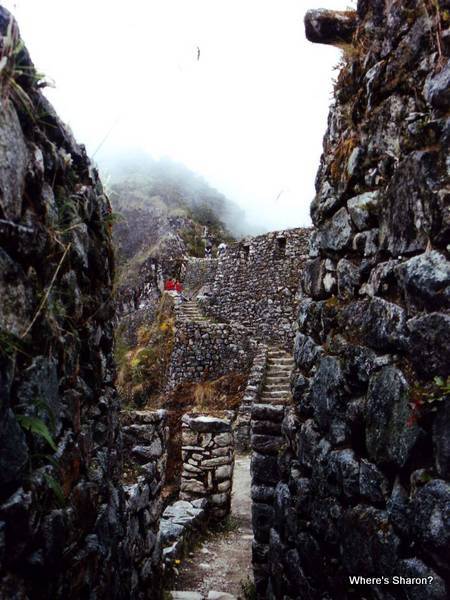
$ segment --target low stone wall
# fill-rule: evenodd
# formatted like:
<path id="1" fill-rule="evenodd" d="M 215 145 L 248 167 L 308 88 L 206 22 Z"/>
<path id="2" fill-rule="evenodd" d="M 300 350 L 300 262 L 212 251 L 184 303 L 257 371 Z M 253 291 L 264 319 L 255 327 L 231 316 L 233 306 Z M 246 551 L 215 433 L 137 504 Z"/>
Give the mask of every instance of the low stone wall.
<path id="1" fill-rule="evenodd" d="M 183 281 L 185 289 L 189 295 L 194 295 L 199 292 L 202 288 L 210 288 L 214 281 L 216 274 L 218 263 L 218 259 L 210 258 L 203 258 L 187 257 L 184 264 L 184 279 Z"/>
<path id="2" fill-rule="evenodd" d="M 166 577 L 171 574 L 176 560 L 182 558 L 187 548 L 192 546 L 205 529 L 208 520 L 207 507 L 207 501 L 204 497 L 193 501 L 178 500 L 166 508 L 162 516 L 160 524 L 160 532 L 161 542 L 163 549 L 163 558 L 164 576 Z"/>
<path id="3" fill-rule="evenodd" d="M 279 453 L 285 445 L 285 441 L 282 431 L 282 423 L 287 409 L 284 405 L 253 404 L 251 415 L 251 446 L 252 450 L 251 471 L 252 522 L 254 534 L 254 540 L 252 550 L 252 556 L 255 586 L 258 597 L 262 600 L 267 598 L 266 593 L 269 576 L 269 542 L 271 530 L 274 525 L 276 517 L 274 507 L 275 489 L 280 479 L 281 470 L 278 461 Z"/>
<path id="4" fill-rule="evenodd" d="M 245 328 L 236 323 L 230 324 L 219 323 L 189 321 L 177 323 L 173 350 L 167 377 L 166 390 L 172 389 L 186 381 L 193 382 L 211 380 L 232 372 L 244 373 L 249 370 L 256 348 L 256 343 L 250 339 Z"/>
<path id="5" fill-rule="evenodd" d="M 206 498 L 208 502 L 208 514 L 214 520 L 221 519 L 230 513 L 232 482 L 234 463 L 234 444 L 231 415 L 222 418 L 200 415 L 185 415 L 182 420 L 182 452 L 183 466 L 180 499 L 185 500 L 192 500 L 200 498 Z"/>
<path id="6" fill-rule="evenodd" d="M 160 589 L 162 569 L 162 551 L 159 532 L 162 509 L 160 494 L 164 483 L 167 458 L 168 427 L 166 411 L 160 410 L 155 412 L 145 411 L 123 411 L 120 416 L 123 427 L 124 451 L 124 470 L 123 474 L 128 528 L 128 535 L 125 542 L 129 549 L 131 560 L 131 583 L 130 598 L 139 589 Z"/>
<path id="7" fill-rule="evenodd" d="M 235 437 L 235 447 L 238 452 L 246 452 L 250 450 L 251 413 L 253 404 L 255 403 L 263 388 L 267 362 L 267 346 L 261 343 L 252 364 L 242 402 L 239 408 L 234 427 Z"/>
<path id="8" fill-rule="evenodd" d="M 297 295 L 302 267 L 307 255 L 310 229 L 293 229 L 284 231 L 274 232 L 245 240 L 229 246 L 224 256 L 218 259 L 217 270 L 210 297 L 204 299 L 203 304 L 207 313 L 226 322 L 236 321 L 247 327 L 257 339 L 280 346 L 290 352 L 295 334 L 295 321 L 298 302 Z"/>

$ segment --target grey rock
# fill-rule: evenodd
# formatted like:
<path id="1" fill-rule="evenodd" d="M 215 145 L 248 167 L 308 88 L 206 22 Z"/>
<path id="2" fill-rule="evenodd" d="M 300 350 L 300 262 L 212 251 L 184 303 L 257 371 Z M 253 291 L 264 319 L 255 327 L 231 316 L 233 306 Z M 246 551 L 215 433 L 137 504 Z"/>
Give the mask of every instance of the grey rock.
<path id="1" fill-rule="evenodd" d="M 411 319 L 407 322 L 409 333 L 408 345 L 407 348 L 412 362 L 419 374 L 428 379 L 436 374 L 445 377 L 448 375 L 448 366 L 450 363 L 450 315 L 439 313 L 432 313 Z"/>
<path id="2" fill-rule="evenodd" d="M 365 257 L 369 257 L 375 255 L 378 250 L 378 245 L 379 231 L 377 227 L 368 231 L 357 233 L 354 238 L 352 248 L 360 254 Z"/>
<path id="3" fill-rule="evenodd" d="M 15 481 L 20 481 L 22 471 L 25 467 L 29 459 L 29 455 L 24 432 L 17 421 L 14 414 L 10 409 L 2 410 L 0 425 L 0 446 L 1 450 L 0 457 L 0 482 L 4 485 L 9 484 Z"/>
<path id="4" fill-rule="evenodd" d="M 285 411 L 283 406 L 275 406 L 264 404 L 253 404 L 252 409 L 252 420 L 271 421 L 277 423 L 283 420 Z"/>
<path id="5" fill-rule="evenodd" d="M 404 291 L 406 301 L 408 306 L 418 310 L 422 310 L 426 308 L 430 310 L 450 307 L 450 262 L 446 259 L 444 255 L 436 251 L 431 251 L 412 258 L 398 266 L 396 270 L 401 279 L 401 284 Z"/>
<path id="6" fill-rule="evenodd" d="M 433 441 L 435 461 L 436 470 L 440 477 L 450 479 L 450 402 L 448 400 L 441 402 L 437 409 L 437 413 L 434 420 L 433 427 Z"/>
<path id="7" fill-rule="evenodd" d="M 279 480 L 280 476 L 279 474 L 278 461 L 276 456 L 263 455 L 256 452 L 253 452 L 251 460 L 252 483 L 257 484 L 265 485 L 276 484 Z"/>
<path id="8" fill-rule="evenodd" d="M 342 495 L 349 499 L 358 497 L 359 493 L 359 464 L 355 457 L 354 452 L 349 449 L 331 451 L 326 458 L 324 472 L 326 483 L 327 491 L 332 494 L 338 495 Z"/>
<path id="9" fill-rule="evenodd" d="M 220 481 L 228 479 L 232 476 L 233 470 L 231 466 L 225 465 L 224 466 L 220 466 L 216 468 L 215 472 L 215 476 L 218 481 Z"/>
<path id="10" fill-rule="evenodd" d="M 0 116 L 0 206 L 6 218 L 12 220 L 20 218 L 22 207 L 22 200 L 25 184 L 25 179 L 29 158 L 26 143 L 24 137 L 16 111 L 12 102 L 4 102 Z"/>
<path id="11" fill-rule="evenodd" d="M 412 414 L 410 403 L 410 392 L 408 383 L 400 370 L 389 366 L 383 368 L 380 372 L 372 376 L 369 385 L 367 400 L 366 439 L 368 454 L 376 464 L 393 464 L 400 468 L 405 464 L 416 441 L 419 433 L 417 425 L 411 420 Z"/>
<path id="12" fill-rule="evenodd" d="M 298 450 L 298 457 L 300 464 L 312 469 L 315 459 L 316 448 L 320 439 L 320 435 L 316 428 L 312 419 L 308 419 L 305 423 L 302 424 L 299 433 Z"/>
<path id="13" fill-rule="evenodd" d="M 362 459 L 360 464 L 359 477 L 359 484 L 360 494 L 372 502 L 382 504 L 387 500 L 389 487 L 388 481 L 381 471 L 373 464 L 363 459 Z"/>
<path id="14" fill-rule="evenodd" d="M 387 512 L 368 506 L 359 505 L 346 511 L 342 524 L 342 561 L 348 573 L 356 573 L 367 576 L 374 576 L 382 573 L 387 576 L 396 574 L 396 565 L 400 540 L 389 523 Z"/>
<path id="15" fill-rule="evenodd" d="M 184 492 L 196 494 L 206 495 L 206 489 L 203 483 L 194 479 L 184 479 L 181 483 L 181 491 Z"/>
<path id="16" fill-rule="evenodd" d="M 326 356 L 320 359 L 316 373 L 313 378 L 311 386 L 310 399 L 316 421 L 323 430 L 330 425 L 332 418 L 340 408 L 345 397 L 346 387 L 341 363 L 336 357 Z"/>
<path id="17" fill-rule="evenodd" d="M 353 298 L 359 286 L 361 277 L 359 266 L 346 259 L 342 259 L 338 262 L 337 269 L 338 298 L 345 299 Z"/>
<path id="18" fill-rule="evenodd" d="M 312 338 L 301 333 L 298 333 L 295 338 L 294 351 L 294 358 L 297 366 L 303 370 L 308 371 L 312 368 L 318 357 L 323 354 L 323 349 L 319 346 L 315 344 Z"/>
<path id="19" fill-rule="evenodd" d="M 349 308 L 347 315 L 350 325 L 353 317 L 353 325 L 359 328 L 363 333 L 366 345 L 382 351 L 391 350 L 396 351 L 404 349 L 407 343 L 406 315 L 404 309 L 397 305 L 380 298 L 374 298 L 366 305 L 360 305 L 361 312 L 358 312 L 358 307 L 354 306 Z"/>
<path id="20" fill-rule="evenodd" d="M 437 479 L 425 484 L 416 494 L 413 501 L 411 513 L 414 519 L 414 527 L 413 532 L 415 537 L 423 549 L 435 562 L 439 567 L 448 570 L 450 562 L 450 483 Z"/>
<path id="21" fill-rule="evenodd" d="M 159 438 L 155 439 L 150 446 L 138 445 L 133 447 L 132 451 L 133 455 L 137 457 L 141 461 L 147 462 L 157 458 L 161 457 L 163 451 L 161 442 Z"/>
<path id="22" fill-rule="evenodd" d="M 0 247 L 0 294 L 2 301 L 0 304 L 0 320 L 3 330 L 7 333 L 19 337 L 24 333 L 30 322 L 32 317 L 32 308 L 31 293 L 25 274 L 19 264 L 13 261 L 5 251 Z"/>
<path id="23" fill-rule="evenodd" d="M 196 592 L 188 591 L 172 591 L 168 593 L 170 593 L 172 600 L 203 600 L 203 598 L 202 594 Z"/>
<path id="24" fill-rule="evenodd" d="M 191 429 L 197 432 L 218 432 L 216 433 L 231 431 L 231 426 L 230 422 L 224 419 L 220 419 L 215 417 L 205 416 L 198 416 L 200 417 L 189 418 L 187 422 Z"/>
<path id="25" fill-rule="evenodd" d="M 393 487 L 392 492 L 386 506 L 390 522 L 394 525 L 395 529 L 408 538 L 411 523 L 410 504 L 408 495 L 400 483 L 398 477 L 397 478 Z"/>
<path id="26" fill-rule="evenodd" d="M 276 436 L 264 435 L 252 434 L 251 440 L 252 448 L 258 452 L 262 454 L 278 454 L 278 453 L 285 443 L 283 438 L 280 436 Z"/>
<path id="27" fill-rule="evenodd" d="M 345 249 L 351 241 L 353 235 L 350 218 L 346 208 L 343 207 L 335 213 L 330 221 L 329 221 L 322 226 L 320 235 L 321 247 L 326 250 L 337 251 Z"/>
<path id="28" fill-rule="evenodd" d="M 357 22 L 356 13 L 343 12 L 319 9 L 317 10 L 309 10 L 305 16 L 305 33 L 308 40 L 315 43 L 329 44 L 338 46 L 345 43 L 349 44 L 356 30 Z"/>
<path id="29" fill-rule="evenodd" d="M 275 511 L 274 513 L 274 508 L 268 505 L 254 502 L 252 505 L 252 523 L 255 539 L 258 542 L 267 543 L 269 540 L 269 535 L 274 519 Z"/>
<path id="30" fill-rule="evenodd" d="M 398 574 L 400 577 L 407 578 L 414 580 L 421 579 L 425 579 L 428 584 L 406 584 L 401 586 L 407 600 L 446 600 L 448 597 L 446 584 L 440 576 L 418 558 L 410 558 L 398 561 Z M 431 581 L 427 578 L 431 577 Z"/>
<path id="31" fill-rule="evenodd" d="M 349 199 L 347 203 L 348 210 L 353 222 L 359 231 L 369 229 L 374 222 L 378 214 L 379 200 L 379 194 L 378 190 L 373 192 L 368 192 Z"/>
<path id="32" fill-rule="evenodd" d="M 424 90 L 424 94 L 427 101 L 433 108 L 446 110 L 450 104 L 450 62 L 448 59 L 445 65 L 439 72 L 433 74 L 427 79 Z"/>
<path id="33" fill-rule="evenodd" d="M 327 295 L 324 285 L 324 281 L 326 273 L 325 262 L 319 258 L 315 258 L 306 262 L 303 273 L 302 283 L 305 294 L 315 299 L 321 299 L 326 297 Z"/>
<path id="34" fill-rule="evenodd" d="M 380 226 L 380 246 L 390 252 L 393 256 L 397 256 L 424 250 L 433 231 L 440 229 L 436 220 L 438 212 L 433 182 L 439 181 L 438 168 L 439 161 L 436 151 L 417 151 L 409 154 L 399 164 L 383 196 L 381 205 Z"/>
<path id="35" fill-rule="evenodd" d="M 254 502 L 260 503 L 271 504 L 273 501 L 275 494 L 275 488 L 270 486 L 260 485 L 251 485 L 251 497 Z"/>
<path id="36" fill-rule="evenodd" d="M 232 444 L 233 438 L 231 433 L 222 433 L 215 436 L 214 441 L 215 445 L 222 447 L 230 446 Z"/>

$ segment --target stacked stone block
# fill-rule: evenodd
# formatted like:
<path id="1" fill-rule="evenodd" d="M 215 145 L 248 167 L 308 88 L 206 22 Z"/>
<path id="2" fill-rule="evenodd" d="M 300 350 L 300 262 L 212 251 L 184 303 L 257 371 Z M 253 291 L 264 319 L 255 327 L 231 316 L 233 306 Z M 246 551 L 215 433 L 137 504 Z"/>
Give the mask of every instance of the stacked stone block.
<path id="1" fill-rule="evenodd" d="M 282 422 L 284 418 L 286 407 L 281 405 L 260 404 L 256 403 L 252 405 L 251 418 L 251 446 L 252 450 L 251 473 L 252 522 L 254 534 L 252 553 L 255 586 L 258 598 L 265 598 L 269 576 L 269 549 L 270 533 L 274 523 L 275 515 L 274 506 L 275 490 L 280 478 L 280 470 L 278 462 L 278 456 L 285 444 L 282 432 Z"/>
<path id="2" fill-rule="evenodd" d="M 120 414 L 123 427 L 124 449 L 124 485 L 128 528 L 129 532 L 123 543 L 127 545 L 131 560 L 131 577 L 130 596 L 135 597 L 137 590 L 148 589 L 159 590 L 161 579 L 161 561 L 162 553 L 159 530 L 159 524 L 162 511 L 161 491 L 164 484 L 167 459 L 168 428 L 166 411 L 160 410 L 155 412 L 145 411 L 125 411 Z"/>
<path id="3" fill-rule="evenodd" d="M 199 293 L 201 294 L 210 291 L 216 275 L 218 259 L 212 258 L 206 258 L 186 257 L 184 264 L 184 276 L 183 281 L 185 289 L 190 296 L 193 296 Z"/>
<path id="4" fill-rule="evenodd" d="M 180 499 L 185 500 L 193 500 L 201 498 L 206 498 L 208 502 L 208 513 L 213 520 L 219 520 L 230 514 L 232 482 L 234 464 L 234 441 L 231 416 L 220 418 L 202 415 L 184 415 L 182 419 L 182 454 L 183 466 Z"/>
<path id="5" fill-rule="evenodd" d="M 204 497 L 190 502 L 183 500 L 179 500 L 168 506 L 164 511 L 160 524 L 160 529 L 161 543 L 163 547 L 163 559 L 164 573 L 166 577 L 171 573 L 174 566 L 175 561 L 182 558 L 186 548 L 190 545 L 192 546 L 204 530 L 208 521 L 207 501 Z"/>
<path id="6" fill-rule="evenodd" d="M 330 115 L 317 182 L 317 195 L 310 209 L 315 227 L 303 278 L 295 352 L 297 371 L 292 385 L 296 412 L 287 416 L 283 425 L 288 448 L 280 459 L 280 480 L 275 491 L 273 526 L 269 533 L 269 583 L 264 598 L 313 600 L 324 598 L 386 600 L 444 600 L 450 593 L 450 507 L 449 397 L 444 384 L 450 372 L 450 280 L 447 158 L 448 154 L 449 52 L 448 3 L 359 1 L 354 16 L 314 11 L 307 16 L 307 31 L 314 31 L 314 40 L 333 44 L 340 26 L 353 27 L 352 48 L 345 58 L 336 85 L 336 99 Z M 350 586 L 350 575 L 388 579 L 361 586 Z M 393 582 L 399 577 L 426 578 L 426 584 Z"/>
<path id="7" fill-rule="evenodd" d="M 124 489 L 122 480 L 122 436 L 119 418 L 120 402 L 114 387 L 113 343 L 114 307 L 113 293 L 114 255 L 110 234 L 112 210 L 94 166 L 42 93 L 39 78 L 10 14 L 0 6 L 1 89 L 0 132 L 0 558 L 0 597 L 5 599 L 88 598 L 119 600 L 160 597 L 156 537 L 158 473 L 148 474 L 131 489 Z"/>
<path id="8" fill-rule="evenodd" d="M 275 232 L 247 239 L 229 246 L 224 256 L 218 259 L 217 270 L 209 297 L 203 298 L 203 304 L 207 313 L 225 322 L 235 321 L 246 327 L 256 339 L 266 343 L 274 343 L 290 352 L 295 334 L 295 324 L 298 301 L 297 294 L 302 266 L 307 257 L 307 252 L 310 230 L 297 228 L 291 230 Z"/>
<path id="9" fill-rule="evenodd" d="M 230 324 L 216 323 L 205 320 L 186 320 L 178 319 L 176 325 L 175 340 L 167 377 L 166 389 L 170 390 L 184 382 L 194 382 L 208 380 L 212 380 L 232 372 L 244 373 L 250 369 L 255 350 L 256 344 L 249 336 L 245 328 L 236 323 Z"/>
<path id="10" fill-rule="evenodd" d="M 235 447 L 238 452 L 247 452 L 250 448 L 250 435 L 251 413 L 252 407 L 261 393 L 263 387 L 267 364 L 267 345 L 260 344 L 252 365 L 247 382 L 242 402 L 239 408 L 234 427 L 235 437 Z"/>

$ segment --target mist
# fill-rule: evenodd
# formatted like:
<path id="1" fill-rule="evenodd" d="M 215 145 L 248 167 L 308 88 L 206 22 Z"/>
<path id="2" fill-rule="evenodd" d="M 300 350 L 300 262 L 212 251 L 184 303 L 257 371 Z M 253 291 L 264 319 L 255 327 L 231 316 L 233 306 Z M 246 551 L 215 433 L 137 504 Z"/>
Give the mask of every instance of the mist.
<path id="1" fill-rule="evenodd" d="M 349 0 L 244 0 L 130 0 L 125 5 L 114 0 L 10 0 L 2 3 L 17 17 L 23 38 L 39 70 L 56 83 L 46 93 L 60 115 L 71 127 L 78 140 L 84 143 L 106 177 L 111 156 L 117 162 L 139 151 L 156 159 L 167 157 L 200 175 L 214 188 L 242 208 L 249 233 L 309 225 L 309 205 L 314 195 L 314 181 L 320 158 L 332 85 L 333 69 L 338 62 L 340 52 L 334 48 L 310 44 L 304 37 L 303 19 L 306 9 L 320 7 L 348 9 Z"/>

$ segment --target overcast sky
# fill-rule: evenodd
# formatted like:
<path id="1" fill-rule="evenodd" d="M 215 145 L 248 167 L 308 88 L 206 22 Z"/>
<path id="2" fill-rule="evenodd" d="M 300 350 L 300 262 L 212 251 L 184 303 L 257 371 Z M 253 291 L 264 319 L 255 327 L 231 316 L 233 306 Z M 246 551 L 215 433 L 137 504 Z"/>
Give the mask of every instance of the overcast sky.
<path id="1" fill-rule="evenodd" d="M 46 92 L 62 118 L 70 124 L 78 140 L 85 143 L 91 156 L 110 132 L 95 158 L 101 160 L 102 153 L 125 152 L 131 147 L 144 149 L 155 157 L 169 156 L 204 176 L 210 183 L 245 209 L 251 221 L 266 230 L 309 224 L 309 205 L 314 193 L 314 179 L 318 166 L 330 98 L 333 69 L 340 57 L 336 48 L 310 44 L 304 37 L 303 16 L 308 8 L 348 8 L 351 0 L 117 0 L 0 0 L 18 19 L 22 34 L 38 69 L 55 81 L 56 87 Z"/>

